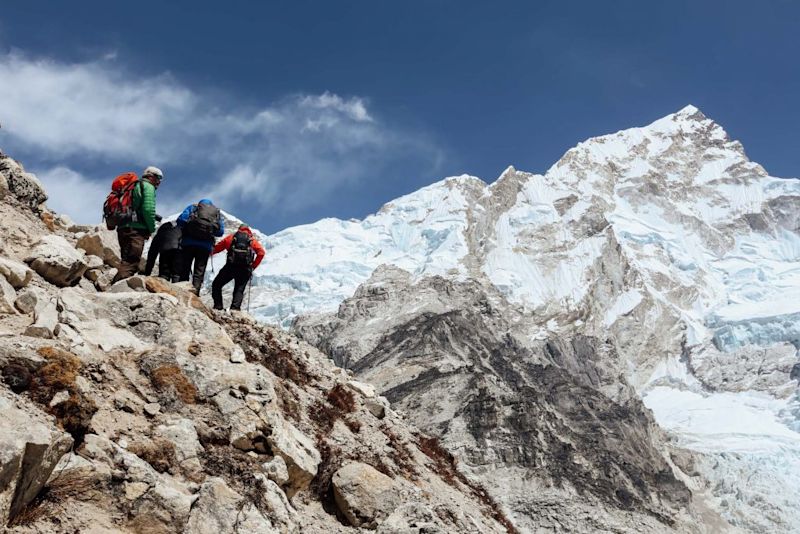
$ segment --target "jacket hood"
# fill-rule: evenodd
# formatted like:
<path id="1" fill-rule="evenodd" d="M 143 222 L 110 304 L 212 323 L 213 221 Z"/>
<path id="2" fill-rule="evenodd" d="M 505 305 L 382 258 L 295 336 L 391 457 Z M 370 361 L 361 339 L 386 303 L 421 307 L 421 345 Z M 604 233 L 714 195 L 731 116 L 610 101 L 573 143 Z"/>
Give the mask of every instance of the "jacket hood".
<path id="1" fill-rule="evenodd" d="M 200 204 L 211 205 L 214 203 L 209 199 L 202 199 L 197 203 Z"/>
<path id="2" fill-rule="evenodd" d="M 241 227 L 237 228 L 236 232 L 242 232 L 246 233 L 251 236 L 253 235 L 252 231 L 249 227 L 245 226 L 246 227 Z"/>

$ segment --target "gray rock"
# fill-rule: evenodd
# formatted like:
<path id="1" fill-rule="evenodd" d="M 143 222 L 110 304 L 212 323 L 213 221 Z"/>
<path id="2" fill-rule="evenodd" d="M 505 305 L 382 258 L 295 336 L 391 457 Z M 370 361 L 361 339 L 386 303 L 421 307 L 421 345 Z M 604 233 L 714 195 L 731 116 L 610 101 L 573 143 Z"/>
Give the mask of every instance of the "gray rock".
<path id="1" fill-rule="evenodd" d="M 113 293 L 132 292 L 142 292 L 146 291 L 144 277 L 137 275 L 135 275 L 128 278 L 118 281 L 112 285 L 107 291 Z"/>
<path id="2" fill-rule="evenodd" d="M 0 467 L 0 525 L 4 525 L 27 505 L 39 492 L 47 481 L 52 471 L 62 456 L 70 450 L 73 440 L 69 435 L 61 431 L 37 409 L 0 387 Z"/>
<path id="3" fill-rule="evenodd" d="M 246 356 L 244 352 L 241 347 L 237 343 L 231 352 L 229 359 L 231 363 L 244 363 L 246 360 Z"/>
<path id="4" fill-rule="evenodd" d="M 290 498 L 299 491 L 307 487 L 316 474 L 321 458 L 320 454 L 311 438 L 302 433 L 292 424 L 275 414 L 269 414 L 271 433 L 266 438 L 274 454 L 279 455 L 285 460 L 288 470 L 289 480 L 286 487 L 286 493 Z"/>
<path id="5" fill-rule="evenodd" d="M 380 524 L 377 530 L 377 534 L 447 534 L 449 530 L 447 527 L 430 507 L 421 503 L 408 503 L 400 506 L 386 518 L 386 520 Z"/>
<path id="6" fill-rule="evenodd" d="M 41 299 L 47 298 L 45 292 L 39 288 L 29 287 L 18 293 L 15 303 L 15 306 L 21 313 L 26 314 L 32 313 Z"/>
<path id="7" fill-rule="evenodd" d="M 25 172 L 21 165 L 12 159 L 7 157 L 0 157 L 0 175 L 3 175 L 7 182 L 8 192 L 14 196 L 22 203 L 33 209 L 38 209 L 40 205 L 46 201 L 48 197 L 40 181 L 32 174 Z"/>
<path id="8" fill-rule="evenodd" d="M 285 460 L 280 456 L 275 456 L 272 460 L 263 464 L 263 468 L 265 473 L 269 479 L 275 482 L 278 486 L 282 486 L 289 481 L 289 474 Z"/>
<path id="9" fill-rule="evenodd" d="M 103 262 L 115 268 L 119 266 L 120 260 L 120 249 L 116 232 L 108 230 L 101 226 L 98 226 L 78 238 L 76 246 L 84 250 L 87 254 L 94 255 L 102 259 Z"/>
<path id="10" fill-rule="evenodd" d="M 112 285 L 113 280 L 117 273 L 117 269 L 113 268 L 107 271 L 104 271 L 98 275 L 95 281 L 95 287 L 100 291 L 108 291 Z"/>
<path id="11" fill-rule="evenodd" d="M 143 408 L 146 415 L 151 416 L 149 417 L 154 417 L 160 413 L 161 408 L 160 404 L 156 402 L 157 403 L 146 403 Z"/>
<path id="12" fill-rule="evenodd" d="M 365 406 L 370 413 L 379 419 L 383 419 L 386 414 L 386 402 L 382 402 L 376 398 L 375 398 L 365 400 Z M 383 400 L 383 397 L 379 398 Z"/>
<path id="13" fill-rule="evenodd" d="M 7 282 L 5 278 L 0 277 L 0 314 L 18 314 L 14 304 L 17 298 L 17 295 L 13 287 Z"/>
<path id="14" fill-rule="evenodd" d="M 99 257 L 95 255 L 91 254 L 87 256 L 87 271 L 84 275 L 91 280 L 91 279 L 88 275 L 88 271 L 96 270 L 100 269 L 104 264 L 103 260 Z"/>
<path id="15" fill-rule="evenodd" d="M 332 479 L 335 500 L 339 509 L 351 524 L 356 527 L 375 528 L 384 519 L 388 517 L 398 504 L 400 495 L 392 479 L 381 473 L 371 466 L 363 463 L 353 462 L 337 470 Z"/>
<path id="16" fill-rule="evenodd" d="M 25 334 L 27 336 L 51 339 L 57 336 L 59 332 L 59 314 L 57 308 L 56 297 L 38 301 L 34 313 L 34 322 L 26 329 Z"/>
<path id="17" fill-rule="evenodd" d="M 56 235 L 45 235 L 38 243 L 26 261 L 34 270 L 49 282 L 57 286 L 64 287 L 73 285 L 79 281 L 88 267 L 85 254 L 75 248 L 63 237 Z"/>
<path id="18" fill-rule="evenodd" d="M 18 290 L 27 286 L 33 276 L 33 272 L 29 267 L 22 263 L 6 258 L 0 258 L 0 273 L 14 288 Z"/>
<path id="19" fill-rule="evenodd" d="M 6 178 L 5 174 L 0 172 L 0 200 L 4 200 L 9 192 L 8 182 Z"/>
<path id="20" fill-rule="evenodd" d="M 253 505 L 245 501 L 244 497 L 233 490 L 221 478 L 211 477 L 204 482 L 201 488 L 197 499 L 192 508 L 185 532 L 193 534 L 216 534 L 228 532 L 277 532 L 270 521 L 261 515 Z"/>

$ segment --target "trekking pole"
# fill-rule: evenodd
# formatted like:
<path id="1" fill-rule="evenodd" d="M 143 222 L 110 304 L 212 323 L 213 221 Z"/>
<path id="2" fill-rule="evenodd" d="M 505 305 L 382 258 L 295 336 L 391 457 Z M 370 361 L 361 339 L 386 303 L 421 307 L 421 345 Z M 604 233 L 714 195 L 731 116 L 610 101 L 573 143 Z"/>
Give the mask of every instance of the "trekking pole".
<path id="1" fill-rule="evenodd" d="M 250 299 L 252 284 L 252 276 L 253 278 L 252 272 L 249 280 L 248 283 L 248 294 L 247 305 L 247 309 L 248 315 L 250 312 Z"/>

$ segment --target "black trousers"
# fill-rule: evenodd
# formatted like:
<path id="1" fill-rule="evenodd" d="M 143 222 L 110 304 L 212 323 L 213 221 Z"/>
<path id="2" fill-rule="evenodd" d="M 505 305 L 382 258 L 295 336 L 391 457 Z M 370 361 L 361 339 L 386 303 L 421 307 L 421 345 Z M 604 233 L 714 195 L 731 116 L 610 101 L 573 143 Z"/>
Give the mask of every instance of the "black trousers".
<path id="1" fill-rule="evenodd" d="M 178 256 L 179 250 L 177 249 L 162 251 L 159 254 L 159 266 L 158 264 L 159 271 L 158 276 L 168 281 L 178 281 L 178 263 L 179 259 Z"/>
<path id="2" fill-rule="evenodd" d="M 240 310 L 247 284 L 252 274 L 252 270 L 246 266 L 239 266 L 230 264 L 226 264 L 220 271 L 212 283 L 212 296 L 215 309 L 223 309 L 222 288 L 232 280 L 234 280 L 233 296 L 230 310 Z"/>
<path id="3" fill-rule="evenodd" d="M 180 266 L 179 273 L 179 281 L 185 281 L 192 280 L 192 284 L 199 294 L 200 289 L 203 283 L 205 272 L 210 254 L 209 250 L 198 247 L 184 246 L 179 252 L 179 262 Z"/>

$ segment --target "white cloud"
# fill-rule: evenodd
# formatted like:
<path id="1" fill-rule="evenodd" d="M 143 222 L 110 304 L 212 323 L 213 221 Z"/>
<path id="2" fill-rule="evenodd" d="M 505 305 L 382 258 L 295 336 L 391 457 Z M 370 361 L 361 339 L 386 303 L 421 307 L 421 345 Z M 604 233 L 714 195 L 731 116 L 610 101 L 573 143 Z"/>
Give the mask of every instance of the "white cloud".
<path id="1" fill-rule="evenodd" d="M 255 109 L 245 109 L 239 104 L 230 104 L 185 87 L 168 74 L 146 77 L 127 72 L 111 60 L 69 64 L 12 54 L 0 57 L 0 134 L 46 161 L 140 162 L 141 167 L 152 164 L 164 168 L 168 181 L 170 165 L 187 164 L 205 169 L 194 189 L 170 200 L 175 205 L 206 195 L 231 211 L 248 202 L 267 208 L 295 209 L 323 202 L 336 188 L 374 178 L 381 166 L 401 154 L 434 164 L 438 159 L 438 150 L 416 136 L 392 129 L 374 118 L 362 97 L 345 98 L 328 92 L 318 95 L 294 95 Z M 62 190 L 56 180 L 88 184 L 92 192 L 105 191 L 111 178 L 104 177 L 100 186 L 61 166 L 45 171 L 42 177 L 51 192 L 53 207 Z M 97 211 L 96 197 L 89 202 L 79 198 L 63 202 L 65 212 L 81 218 L 85 207 Z"/>
<path id="2" fill-rule="evenodd" d="M 78 224 L 99 224 L 102 220 L 102 207 L 108 193 L 106 184 L 101 184 L 95 181 L 91 181 L 80 174 L 66 167 L 60 166 L 37 172 L 37 177 L 41 180 L 48 194 L 48 207 L 60 213 L 66 213 Z"/>

